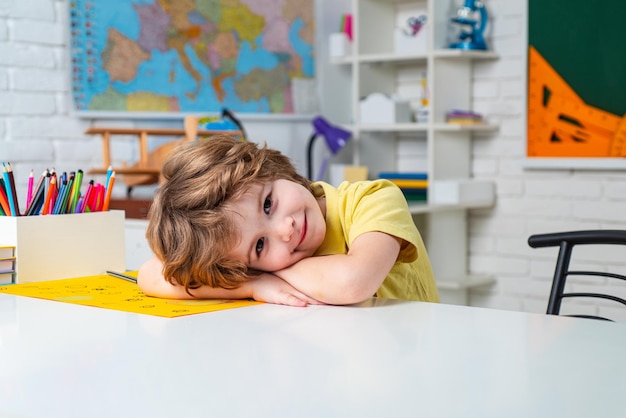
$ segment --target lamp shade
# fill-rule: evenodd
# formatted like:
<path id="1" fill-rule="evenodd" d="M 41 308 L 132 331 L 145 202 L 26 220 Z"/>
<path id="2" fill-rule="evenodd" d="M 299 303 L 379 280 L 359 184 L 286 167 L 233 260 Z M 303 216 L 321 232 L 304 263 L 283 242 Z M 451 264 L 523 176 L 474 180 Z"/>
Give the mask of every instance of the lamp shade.
<path id="1" fill-rule="evenodd" d="M 345 146 L 352 134 L 348 131 L 332 125 L 325 119 L 320 116 L 318 116 L 313 119 L 312 123 L 314 128 L 315 134 L 322 135 L 325 139 L 327 145 L 333 154 L 335 154 Z"/>
<path id="2" fill-rule="evenodd" d="M 332 125 L 325 119 L 320 116 L 316 116 L 312 121 L 312 123 L 314 130 L 309 140 L 307 151 L 308 171 L 308 178 L 312 180 L 312 163 L 313 143 L 318 136 L 323 136 L 328 147 L 333 155 L 337 153 L 345 146 L 352 135 L 349 131 L 343 129 Z M 327 159 L 325 159 L 320 172 L 321 174 L 325 169 Z"/>

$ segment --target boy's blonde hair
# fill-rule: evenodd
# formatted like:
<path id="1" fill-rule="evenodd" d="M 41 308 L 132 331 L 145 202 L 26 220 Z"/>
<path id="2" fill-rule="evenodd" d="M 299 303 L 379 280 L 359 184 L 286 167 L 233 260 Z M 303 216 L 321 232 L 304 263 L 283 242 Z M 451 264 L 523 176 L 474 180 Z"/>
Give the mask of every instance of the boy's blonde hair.
<path id="1" fill-rule="evenodd" d="M 236 223 L 231 213 L 225 209 L 225 203 L 235 200 L 255 184 L 260 184 L 279 179 L 291 180 L 311 190 L 311 182 L 299 174 L 288 158 L 278 151 L 258 146 L 251 142 L 240 142 L 226 136 L 216 136 L 192 142 L 175 152 L 162 167 L 163 182 L 157 191 L 149 212 L 149 223 L 146 236 L 151 249 L 163 264 L 163 276 L 172 284 L 184 286 L 187 291 L 203 285 L 229 289 L 236 288 L 250 277 L 246 264 L 226 258 L 226 253 L 235 246 L 240 238 Z"/>

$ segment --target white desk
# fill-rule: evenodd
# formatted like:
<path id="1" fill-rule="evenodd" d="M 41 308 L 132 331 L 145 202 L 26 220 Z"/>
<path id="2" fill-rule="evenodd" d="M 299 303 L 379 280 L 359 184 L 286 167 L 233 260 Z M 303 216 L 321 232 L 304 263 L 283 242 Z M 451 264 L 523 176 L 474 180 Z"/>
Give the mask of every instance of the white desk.
<path id="1" fill-rule="evenodd" d="M 0 417 L 81 417 L 415 417 L 583 417 L 624 416 L 626 408 L 626 325 L 457 306 L 379 300 L 353 307 L 319 307 L 297 308 L 263 305 L 171 319 L 160 318 L 0 294 Z"/>

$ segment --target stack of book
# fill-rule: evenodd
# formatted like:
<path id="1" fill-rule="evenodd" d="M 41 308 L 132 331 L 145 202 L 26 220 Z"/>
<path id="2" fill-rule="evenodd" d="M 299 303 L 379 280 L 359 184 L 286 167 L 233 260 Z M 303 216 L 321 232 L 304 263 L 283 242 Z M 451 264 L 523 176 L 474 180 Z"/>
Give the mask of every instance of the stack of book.
<path id="1" fill-rule="evenodd" d="M 11 246 L 4 246 L 0 245 L 0 285 L 14 283 L 15 273 L 15 264 L 16 260 L 15 255 L 15 247 Z"/>
<path id="2" fill-rule="evenodd" d="M 483 123 L 483 116 L 480 114 L 472 111 L 460 110 L 453 110 L 446 113 L 446 122 L 456 124 L 479 124 Z"/>
<path id="3" fill-rule="evenodd" d="M 379 172 L 379 178 L 389 180 L 398 186 L 402 191 L 407 201 L 427 201 L 428 179 L 427 173 L 417 172 Z"/>

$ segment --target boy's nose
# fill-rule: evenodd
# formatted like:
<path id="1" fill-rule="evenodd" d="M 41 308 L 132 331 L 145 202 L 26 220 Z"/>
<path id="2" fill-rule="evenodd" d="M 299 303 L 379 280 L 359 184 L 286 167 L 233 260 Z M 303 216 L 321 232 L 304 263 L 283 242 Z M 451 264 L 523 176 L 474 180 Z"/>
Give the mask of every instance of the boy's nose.
<path id="1" fill-rule="evenodd" d="M 281 240 L 285 242 L 289 242 L 292 238 L 293 233 L 295 220 L 291 217 L 288 216 L 284 218 L 279 222 L 278 233 Z"/>

